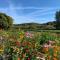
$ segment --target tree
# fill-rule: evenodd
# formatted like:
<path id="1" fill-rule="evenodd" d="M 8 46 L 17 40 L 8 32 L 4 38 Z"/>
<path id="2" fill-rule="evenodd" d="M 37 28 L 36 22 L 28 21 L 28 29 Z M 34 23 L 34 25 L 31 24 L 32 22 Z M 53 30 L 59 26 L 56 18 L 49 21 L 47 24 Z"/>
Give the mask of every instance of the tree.
<path id="1" fill-rule="evenodd" d="M 56 14 L 56 29 L 58 29 L 59 31 L 60 27 L 60 11 L 57 11 Z"/>
<path id="2" fill-rule="evenodd" d="M 13 24 L 13 20 L 12 17 L 9 16 L 4 13 L 0 13 L 0 29 L 7 29 L 11 28 Z"/>

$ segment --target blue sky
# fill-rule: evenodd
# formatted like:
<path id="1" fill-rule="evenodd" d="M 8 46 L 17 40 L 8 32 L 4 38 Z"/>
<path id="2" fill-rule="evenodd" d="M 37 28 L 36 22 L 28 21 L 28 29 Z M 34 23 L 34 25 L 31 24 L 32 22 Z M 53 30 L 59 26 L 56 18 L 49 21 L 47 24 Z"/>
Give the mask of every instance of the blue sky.
<path id="1" fill-rule="evenodd" d="M 60 0 L 0 0 L 0 12 L 6 13 L 6 14 L 10 16 L 14 19 L 14 23 L 18 24 L 21 23 L 27 23 L 32 22 L 39 23 L 43 23 L 51 21 L 54 21 L 55 19 L 55 15 L 56 11 L 60 10 Z"/>

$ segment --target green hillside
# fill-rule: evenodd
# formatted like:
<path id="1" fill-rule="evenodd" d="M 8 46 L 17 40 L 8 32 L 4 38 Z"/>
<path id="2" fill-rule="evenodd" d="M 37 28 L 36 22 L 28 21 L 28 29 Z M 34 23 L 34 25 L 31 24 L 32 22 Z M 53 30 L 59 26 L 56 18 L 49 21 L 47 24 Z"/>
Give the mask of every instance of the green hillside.
<path id="1" fill-rule="evenodd" d="M 27 30 L 52 30 L 56 29 L 55 26 L 56 24 L 54 20 L 53 22 L 49 22 L 41 24 L 37 23 L 28 23 L 18 24 L 14 24 L 14 26 L 12 26 L 16 29 L 20 29 Z"/>

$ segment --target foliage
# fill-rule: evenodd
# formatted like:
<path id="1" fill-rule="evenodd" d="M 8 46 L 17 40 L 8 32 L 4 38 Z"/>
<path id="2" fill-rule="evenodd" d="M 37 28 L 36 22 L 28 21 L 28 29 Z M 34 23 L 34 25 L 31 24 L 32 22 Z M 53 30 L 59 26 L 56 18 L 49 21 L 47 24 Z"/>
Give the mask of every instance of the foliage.
<path id="1" fill-rule="evenodd" d="M 16 29 L 29 30 L 37 31 L 38 30 L 46 30 L 57 29 L 55 28 L 56 22 L 54 20 L 53 22 L 49 22 L 41 24 L 35 23 L 28 23 L 18 24 L 14 24 L 13 28 Z"/>
<path id="2" fill-rule="evenodd" d="M 0 45 L 4 45 L 3 55 L 8 56 L 8 55 L 10 56 L 6 58 L 11 58 L 12 56 L 12 60 L 18 60 L 16 59 L 27 60 L 37 60 L 37 57 L 39 57 L 38 53 L 41 52 L 39 53 L 45 54 L 45 56 L 49 56 L 52 51 L 50 48 L 49 53 L 48 52 L 44 53 L 46 51 L 48 51 L 48 49 L 46 48 L 44 48 L 44 52 L 42 51 L 43 49 L 42 48 L 44 44 L 47 45 L 45 44 L 49 41 L 54 41 L 57 43 L 53 45 L 51 46 L 60 46 L 59 44 L 60 44 L 60 43 L 58 43 L 60 41 L 60 37 L 57 37 L 56 33 L 44 32 L 36 32 L 28 31 L 26 32 L 22 31 L 17 31 L 13 30 L 9 31 L 0 31 L 0 36 L 4 37 L 4 43 Z M 57 39 L 58 39 L 58 40 L 57 41 Z M 49 46 L 50 46 L 50 45 L 49 44 Z M 47 46 L 45 46 L 45 47 L 46 47 Z M 47 50 L 45 50 L 45 49 L 46 49 Z M 58 52 L 59 52 L 59 51 L 58 50 Z M 54 53 L 54 55 L 55 55 L 55 54 Z M 59 54 L 58 55 L 59 57 Z M 47 58 L 48 57 L 46 57 L 46 58 Z"/>
<path id="3" fill-rule="evenodd" d="M 11 28 L 11 27 L 13 23 L 13 19 L 9 16 L 4 13 L 0 13 L 0 29 L 6 29 Z"/>
<path id="4" fill-rule="evenodd" d="M 56 14 L 56 29 L 60 29 L 60 11 L 57 11 Z"/>

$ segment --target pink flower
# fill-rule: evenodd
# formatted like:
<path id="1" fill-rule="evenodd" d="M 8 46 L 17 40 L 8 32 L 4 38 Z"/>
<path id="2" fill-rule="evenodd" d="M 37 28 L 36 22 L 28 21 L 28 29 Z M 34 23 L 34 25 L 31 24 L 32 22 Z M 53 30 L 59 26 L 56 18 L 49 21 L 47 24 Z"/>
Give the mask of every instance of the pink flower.
<path id="1" fill-rule="evenodd" d="M 26 37 L 30 37 L 30 33 L 28 32 L 26 32 L 25 35 Z"/>
<path id="2" fill-rule="evenodd" d="M 46 42 L 43 46 L 43 47 L 47 47 L 48 48 L 49 47 L 47 43 Z"/>
<path id="3" fill-rule="evenodd" d="M 33 37 L 33 34 L 29 32 L 26 32 L 25 35 L 26 37 L 31 38 Z"/>
<path id="4" fill-rule="evenodd" d="M 56 42 L 54 41 L 49 40 L 48 43 L 50 44 L 54 44 Z"/>

